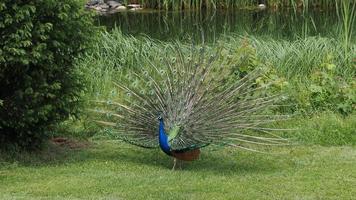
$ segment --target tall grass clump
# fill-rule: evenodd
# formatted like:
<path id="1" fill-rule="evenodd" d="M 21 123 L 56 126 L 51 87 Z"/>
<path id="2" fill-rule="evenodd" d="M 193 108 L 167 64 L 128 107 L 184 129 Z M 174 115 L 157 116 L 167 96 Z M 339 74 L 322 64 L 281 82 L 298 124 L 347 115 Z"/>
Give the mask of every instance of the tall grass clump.
<path id="1" fill-rule="evenodd" d="M 344 45 L 344 52 L 345 54 L 349 53 L 349 50 L 350 46 L 354 41 L 353 34 L 354 24 L 356 16 L 356 1 L 346 0 L 343 1 L 336 4 L 337 8 L 337 9 L 340 20 L 342 25 L 341 34 Z"/>
<path id="2" fill-rule="evenodd" d="M 313 115 L 307 116 L 300 116 L 296 117 L 289 121 L 277 124 L 278 127 L 292 128 L 296 131 L 285 132 L 285 137 L 291 138 L 295 141 L 305 144 L 315 144 L 327 146 L 334 145 L 356 145 L 356 115 L 354 114 L 347 116 L 343 116 L 329 111 L 327 112 L 323 112 L 317 113 Z"/>
<path id="3" fill-rule="evenodd" d="M 252 44 L 256 49 L 258 55 L 263 61 L 268 62 L 290 79 L 301 79 L 310 75 L 312 71 L 326 63 L 335 64 L 337 73 L 351 79 L 355 75 L 354 61 L 356 53 L 356 44 L 350 44 L 349 48 L 348 46 L 349 54 L 343 54 L 344 47 L 339 40 L 335 39 L 319 37 L 310 37 L 299 39 L 293 41 L 285 40 L 275 40 L 267 38 L 256 38 L 252 37 L 250 40 Z"/>
<path id="4" fill-rule="evenodd" d="M 120 30 L 115 29 L 111 33 L 105 32 L 101 33 L 100 39 L 95 46 L 93 51 L 80 61 L 78 65 L 82 70 L 83 74 L 85 74 L 85 79 L 87 91 L 87 100 L 91 100 L 99 98 L 108 97 L 115 94 L 113 90 L 113 81 L 121 76 L 125 75 L 125 71 L 148 64 L 157 58 L 157 55 L 161 55 L 162 52 L 159 51 L 160 42 L 147 38 L 148 37 L 137 38 L 130 36 L 123 36 Z"/>

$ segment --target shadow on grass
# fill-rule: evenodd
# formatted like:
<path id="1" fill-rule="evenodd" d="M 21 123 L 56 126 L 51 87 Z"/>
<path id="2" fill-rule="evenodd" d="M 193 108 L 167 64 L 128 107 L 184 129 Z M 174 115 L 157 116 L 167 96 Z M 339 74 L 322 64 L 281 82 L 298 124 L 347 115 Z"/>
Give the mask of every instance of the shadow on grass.
<path id="1" fill-rule="evenodd" d="M 207 171 L 219 174 L 233 174 L 256 173 L 272 172 L 277 170 L 281 170 L 289 167 L 290 163 L 285 161 L 285 159 L 277 161 L 278 157 L 270 155 L 234 150 L 233 151 L 224 149 L 217 151 L 206 150 L 203 148 L 200 160 L 189 162 L 183 162 L 182 171 L 200 172 Z M 153 150 L 138 148 L 130 146 L 129 147 L 125 145 L 125 149 L 118 148 L 114 151 L 108 152 L 95 156 L 95 159 L 104 160 L 108 160 L 116 162 L 121 162 L 132 163 L 136 165 L 149 167 L 153 170 L 171 170 L 173 165 L 173 158 L 166 155 L 158 149 Z M 180 171 L 179 167 L 177 171 Z"/>
<path id="2" fill-rule="evenodd" d="M 25 153 L 3 156 L 4 154 L 0 152 L 0 168 L 7 168 L 12 165 L 21 166 L 39 167 L 44 166 L 54 166 L 88 162 L 93 161 L 104 162 L 109 161 L 120 164 L 125 163 L 133 164 L 139 166 L 152 168 L 152 170 L 171 170 L 173 163 L 173 158 L 167 156 L 158 149 L 151 150 L 136 147 L 122 143 L 115 143 L 108 141 L 101 141 L 88 145 L 87 147 L 79 149 L 71 149 L 66 147 L 62 147 L 52 144 L 50 144 L 40 152 L 30 153 Z M 199 160 L 192 162 L 183 162 L 183 168 L 176 171 L 182 171 L 201 172 L 208 171 L 217 174 L 234 174 L 257 173 L 271 172 L 288 168 L 290 164 L 282 161 L 286 160 L 274 156 L 234 150 L 232 151 L 224 149 L 217 151 L 203 150 Z"/>
<path id="3" fill-rule="evenodd" d="M 91 146 L 89 142 L 85 141 L 80 141 L 81 146 L 77 148 L 73 148 L 70 146 L 65 146 L 59 145 L 50 141 L 45 144 L 41 150 L 33 151 L 29 152 L 25 151 L 3 151 L 5 150 L 0 151 L 0 167 L 5 167 L 10 165 L 21 166 L 45 166 L 62 164 L 75 161 L 80 159 L 80 153 L 88 150 Z"/>

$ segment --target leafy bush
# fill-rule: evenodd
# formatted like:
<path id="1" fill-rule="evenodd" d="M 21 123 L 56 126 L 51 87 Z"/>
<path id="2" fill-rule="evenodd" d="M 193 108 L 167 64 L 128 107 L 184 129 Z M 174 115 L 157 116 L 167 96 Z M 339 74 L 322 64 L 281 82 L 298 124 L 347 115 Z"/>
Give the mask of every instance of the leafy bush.
<path id="1" fill-rule="evenodd" d="M 289 97 L 289 100 L 285 103 L 292 106 L 285 107 L 281 112 L 294 113 L 311 114 L 318 112 L 330 110 L 345 115 L 351 114 L 356 108 L 356 99 L 355 62 L 355 45 L 351 44 L 350 53 L 346 54 L 343 53 L 343 47 L 340 41 L 332 39 L 315 37 L 291 41 L 284 41 L 264 40 L 261 38 L 247 38 L 251 43 L 257 54 L 255 57 L 259 58 L 262 63 L 266 63 L 267 67 L 271 68 L 268 76 L 275 81 L 274 87 L 270 87 L 266 92 L 271 92 L 270 90 L 282 89 Z M 240 39 L 235 39 L 227 38 L 230 39 L 229 48 L 233 50 Z"/>
<path id="2" fill-rule="evenodd" d="M 84 12 L 81 5 L 78 1 L 68 0 L 57 1 L 53 0 L 24 1 L 18 0 L 2 0 L 0 4 L 0 143 L 2 147 L 9 144 L 27 148 L 38 147 L 46 135 L 46 131 L 54 124 L 65 119 L 71 115 L 75 116 L 79 111 L 78 102 L 83 86 L 80 75 L 74 66 L 75 58 L 87 48 L 95 32 L 90 15 Z"/>
<path id="3" fill-rule="evenodd" d="M 313 70 L 308 79 L 301 83 L 294 81 L 292 82 L 294 83 L 289 85 L 288 92 L 292 96 L 293 102 L 297 107 L 297 111 L 300 113 L 313 113 L 317 111 L 323 111 L 330 110 L 339 113 L 343 115 L 348 115 L 352 113 L 356 108 L 356 83 L 355 79 L 346 78 L 338 74 L 336 70 L 337 66 L 330 61 L 324 63 L 319 67 Z"/>

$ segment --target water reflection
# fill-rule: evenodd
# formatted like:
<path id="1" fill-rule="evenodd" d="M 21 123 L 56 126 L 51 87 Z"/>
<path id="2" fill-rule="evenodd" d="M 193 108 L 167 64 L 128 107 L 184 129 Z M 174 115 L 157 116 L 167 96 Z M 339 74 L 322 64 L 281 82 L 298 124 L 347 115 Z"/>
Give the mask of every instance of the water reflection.
<path id="1" fill-rule="evenodd" d="M 181 40 L 190 39 L 196 39 L 201 40 L 204 35 L 205 41 L 211 42 L 214 41 L 220 36 L 235 33 L 241 35 L 248 34 L 258 36 L 267 36 L 276 39 L 294 39 L 309 36 L 313 36 L 317 35 L 334 37 L 339 30 L 340 24 L 338 18 L 335 13 L 318 11 L 306 13 L 256 11 L 236 10 L 234 11 L 222 11 L 200 12 L 191 11 L 179 12 L 144 12 L 140 13 L 132 12 L 119 13 L 114 15 L 102 16 L 98 17 L 98 23 L 111 29 L 115 26 L 119 27 L 126 34 L 137 35 L 144 34 L 160 40 L 168 40 L 177 39 Z"/>

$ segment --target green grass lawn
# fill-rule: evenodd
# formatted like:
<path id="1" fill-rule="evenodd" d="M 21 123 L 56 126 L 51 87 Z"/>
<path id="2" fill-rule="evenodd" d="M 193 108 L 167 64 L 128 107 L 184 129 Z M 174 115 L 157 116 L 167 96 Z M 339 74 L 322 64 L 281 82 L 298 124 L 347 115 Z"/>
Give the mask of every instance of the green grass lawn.
<path id="1" fill-rule="evenodd" d="M 305 146 L 293 146 L 273 149 L 271 154 L 262 154 L 230 149 L 208 149 L 202 152 L 201 160 L 185 164 L 182 170 L 171 171 L 172 160 L 157 149 L 152 151 L 134 147 L 123 143 L 106 140 L 95 141 L 87 147 L 75 150 L 51 145 L 42 153 L 34 155 L 21 154 L 21 159 L 0 158 L 0 199 L 356 199 L 356 147 L 347 146 L 339 147 Z"/>

